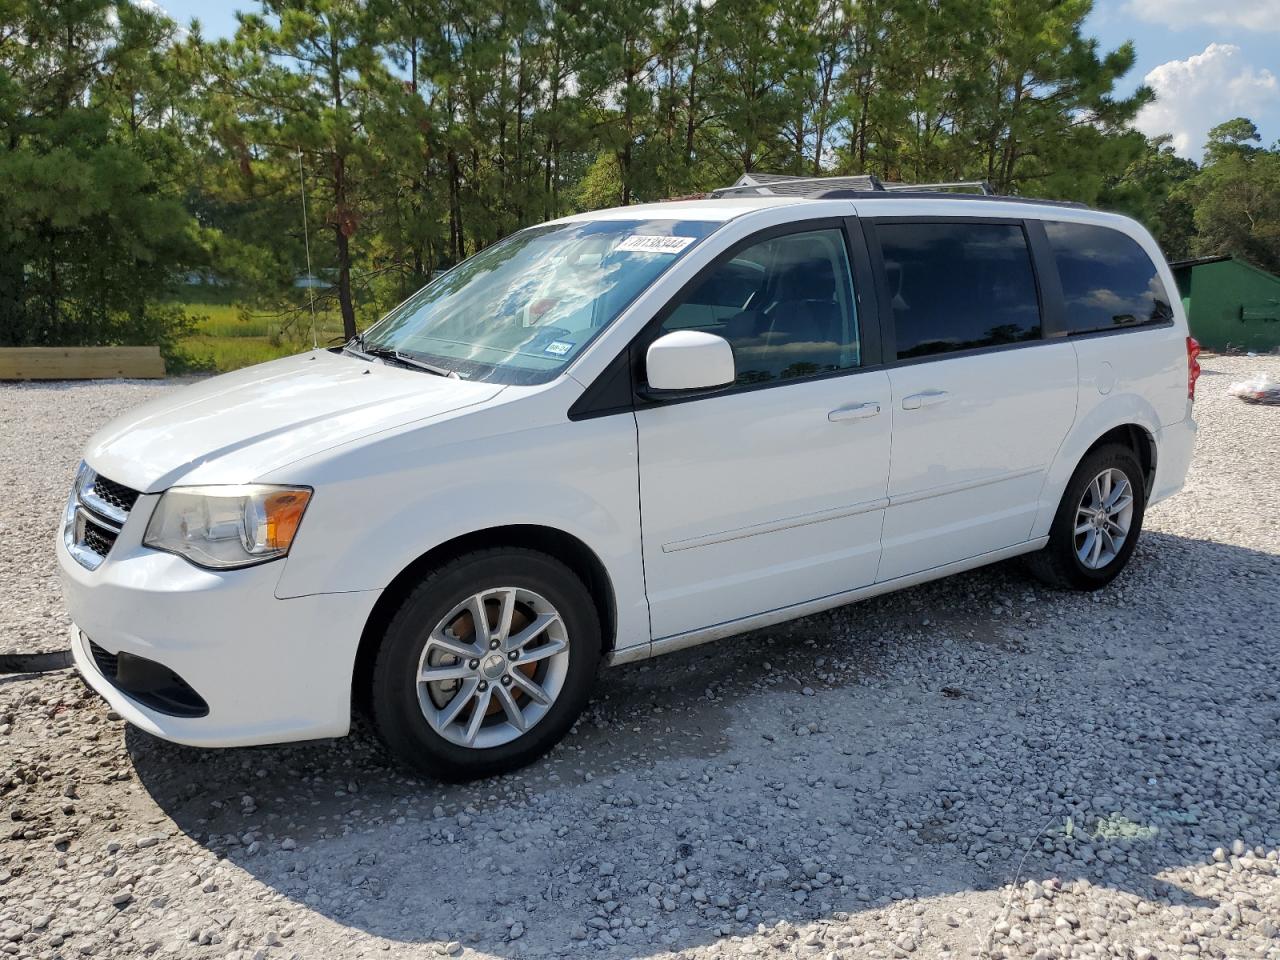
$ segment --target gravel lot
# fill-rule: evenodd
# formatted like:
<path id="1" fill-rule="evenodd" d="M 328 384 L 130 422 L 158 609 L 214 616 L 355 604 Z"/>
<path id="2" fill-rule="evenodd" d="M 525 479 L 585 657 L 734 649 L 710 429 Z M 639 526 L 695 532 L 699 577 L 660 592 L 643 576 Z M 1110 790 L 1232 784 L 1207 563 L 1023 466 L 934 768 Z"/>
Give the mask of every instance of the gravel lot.
<path id="1" fill-rule="evenodd" d="M 172 746 L 125 727 L 68 672 L 0 679 L 0 951 L 19 957 L 656 957 L 1280 957 L 1280 408 L 1251 407 L 1225 395 L 1228 383 L 1261 370 L 1280 378 L 1280 358 L 1207 358 L 1197 406 L 1201 438 L 1186 492 L 1154 509 L 1129 572 L 1093 597 L 1049 592 L 1006 564 L 604 675 L 590 713 L 550 759 L 517 775 L 459 788 L 420 781 L 388 767 L 370 732 L 302 746 L 203 752 Z M 0 387 L 0 652 L 61 648 L 66 627 L 50 547 L 80 444 L 103 420 L 173 386 L 113 383 Z"/>

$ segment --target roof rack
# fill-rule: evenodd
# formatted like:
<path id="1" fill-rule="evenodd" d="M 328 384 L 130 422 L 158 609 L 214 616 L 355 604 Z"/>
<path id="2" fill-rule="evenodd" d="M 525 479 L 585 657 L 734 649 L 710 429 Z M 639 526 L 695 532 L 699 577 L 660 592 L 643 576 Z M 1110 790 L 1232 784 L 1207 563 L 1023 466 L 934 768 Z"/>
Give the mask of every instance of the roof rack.
<path id="1" fill-rule="evenodd" d="M 784 196 L 831 199 L 909 198 L 991 200 L 1087 209 L 1087 204 L 1071 201 L 1056 201 L 998 195 L 986 180 L 957 181 L 910 184 L 883 181 L 874 174 L 824 177 L 800 177 L 778 174 L 753 173 L 744 174 L 732 185 L 714 190 L 709 196 L 716 198 L 739 196 Z"/>
<path id="2" fill-rule="evenodd" d="M 804 195 L 810 199 L 853 199 L 862 200 L 899 198 L 908 199 L 987 201 L 1010 204 L 1018 204 L 1075 209 L 1090 209 L 1086 203 L 1075 201 L 1049 200 L 1036 198 L 990 194 L 945 193 L 908 189 L 888 191 L 863 191 L 843 189 L 834 189 Z"/>
<path id="3" fill-rule="evenodd" d="M 962 189 L 971 191 L 971 195 L 993 196 L 994 192 L 989 183 L 981 180 L 911 184 L 884 182 L 875 174 L 819 177 L 801 177 L 779 174 L 748 173 L 739 178 L 734 184 L 712 191 L 712 196 L 719 197 L 742 195 L 808 196 L 832 190 L 849 190 L 859 192 L 906 192 L 910 191 L 933 192 Z"/>
<path id="4" fill-rule="evenodd" d="M 874 178 L 877 185 L 876 192 L 941 192 L 947 190 L 977 190 L 977 195 L 988 196 L 996 196 L 995 192 L 990 183 L 984 180 L 941 182 L 918 184 L 885 184 Z"/>

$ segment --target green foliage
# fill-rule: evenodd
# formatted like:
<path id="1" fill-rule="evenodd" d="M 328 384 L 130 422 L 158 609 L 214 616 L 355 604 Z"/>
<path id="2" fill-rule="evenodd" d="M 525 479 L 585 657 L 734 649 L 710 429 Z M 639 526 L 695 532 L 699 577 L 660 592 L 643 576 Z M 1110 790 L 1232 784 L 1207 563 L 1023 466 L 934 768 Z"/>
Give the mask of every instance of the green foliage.
<path id="1" fill-rule="evenodd" d="M 299 352 L 310 347 L 312 343 L 309 312 L 300 323 L 288 313 L 273 314 L 245 307 L 244 300 L 251 295 L 242 288 L 223 285 L 198 285 L 184 285 L 172 306 L 190 318 L 171 353 L 166 355 L 167 370 L 172 373 L 232 370 Z M 336 309 L 317 311 L 316 341 L 323 346 L 342 336 L 342 317 Z"/>
<path id="2" fill-rule="evenodd" d="M 172 175 L 182 161 L 181 139 L 164 123 L 152 122 L 173 107 L 172 87 L 186 85 L 158 67 L 153 49 L 173 41 L 173 24 L 133 5 L 116 9 L 105 0 L 7 3 L 0 43 L 0 345 L 169 343 L 183 322 L 180 314 L 155 305 L 177 271 L 200 255 L 197 232 Z"/>
<path id="3" fill-rule="evenodd" d="M 1268 149 L 1259 146 L 1261 139 L 1254 124 L 1246 118 L 1235 118 L 1211 129 L 1205 146 L 1203 167 L 1174 154 L 1166 137 L 1150 141 L 1144 154 L 1110 182 L 1101 199 L 1108 205 L 1137 217 L 1148 225 L 1170 260 L 1195 256 L 1234 255 L 1274 273 L 1280 273 L 1280 144 Z"/>
<path id="4" fill-rule="evenodd" d="M 1210 130 L 1203 171 L 1187 186 L 1194 193 L 1194 218 L 1196 234 L 1193 244 L 1196 255 L 1235 254 L 1273 273 L 1280 274 L 1280 149 L 1265 149 L 1252 145 L 1261 139 L 1252 123 L 1241 117 Z"/>
<path id="5" fill-rule="evenodd" d="M 1129 44 L 1107 52 L 1083 31 L 1093 0 L 1030 4 L 1014 0 L 634 0 L 247 0 L 234 37 L 214 42 L 125 0 L 0 0 L 0 343 L 161 343 L 173 365 L 233 366 L 309 344 L 313 296 L 323 340 L 352 334 L 443 269 L 522 227 L 578 210 L 698 193 L 754 171 L 810 175 L 865 172 L 900 181 L 987 179 L 1000 191 L 1085 201 L 1132 213 L 1149 225 L 1171 257 L 1230 251 L 1271 269 L 1280 268 L 1280 159 L 1244 118 L 1214 128 L 1202 168 L 1132 130 L 1133 117 L 1153 93 L 1116 94 L 1136 55 Z M 231 284 L 230 288 L 179 283 L 191 271 Z M 309 264 L 319 286 L 299 286 Z"/>
<path id="6" fill-rule="evenodd" d="M 624 182 L 619 158 L 613 152 L 606 152 L 598 155 L 578 185 L 575 193 L 574 202 L 576 208 L 580 210 L 589 210 L 605 208 L 618 205 L 624 190 Z"/>
<path id="7" fill-rule="evenodd" d="M 1176 156 L 1171 145 L 1171 137 L 1163 136 L 1147 142 L 1138 157 L 1126 166 L 1121 174 L 1107 179 L 1098 200 L 1106 208 L 1123 211 L 1145 223 L 1151 231 L 1170 260 L 1189 258 L 1194 231 L 1194 190 L 1187 189 L 1199 171 L 1195 162 Z"/>

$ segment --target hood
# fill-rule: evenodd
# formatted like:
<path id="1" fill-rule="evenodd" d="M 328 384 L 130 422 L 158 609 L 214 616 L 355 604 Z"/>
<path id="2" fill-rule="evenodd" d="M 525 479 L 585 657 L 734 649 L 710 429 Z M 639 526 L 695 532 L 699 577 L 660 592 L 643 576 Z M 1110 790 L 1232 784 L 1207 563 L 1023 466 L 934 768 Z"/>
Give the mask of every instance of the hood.
<path id="1" fill-rule="evenodd" d="M 493 398 L 504 388 L 500 385 L 463 381 L 320 350 L 255 366 L 176 390 L 110 422 L 89 440 L 84 459 L 102 475 L 143 492 L 157 492 L 175 484 L 211 484 L 244 483 L 300 459 L 377 432 L 446 415 Z"/>

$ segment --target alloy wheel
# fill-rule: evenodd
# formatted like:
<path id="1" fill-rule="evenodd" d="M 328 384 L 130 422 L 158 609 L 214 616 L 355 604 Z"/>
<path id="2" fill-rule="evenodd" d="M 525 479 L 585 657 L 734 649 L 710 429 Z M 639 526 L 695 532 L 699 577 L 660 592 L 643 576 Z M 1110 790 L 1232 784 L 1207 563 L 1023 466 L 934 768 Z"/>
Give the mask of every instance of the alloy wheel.
<path id="1" fill-rule="evenodd" d="M 456 605 L 432 628 L 418 664 L 417 689 L 419 704 L 428 723 L 438 734 L 458 745 L 480 750 L 515 741 L 547 715 L 564 686 L 571 649 L 563 619 L 555 607 L 540 594 L 518 587 L 495 587 L 472 595 Z"/>
<path id="2" fill-rule="evenodd" d="M 1077 509 L 1074 533 L 1074 543 L 1078 559 L 1088 569 L 1101 570 L 1117 558 L 1129 535 L 1133 519 L 1134 499 L 1131 483 L 1124 472 L 1115 468 L 1108 468 L 1097 475 L 1086 488 Z"/>

